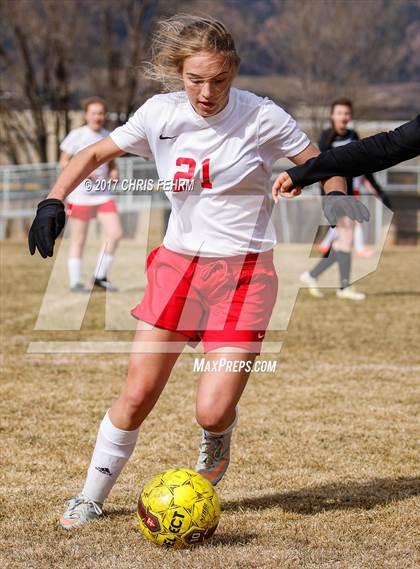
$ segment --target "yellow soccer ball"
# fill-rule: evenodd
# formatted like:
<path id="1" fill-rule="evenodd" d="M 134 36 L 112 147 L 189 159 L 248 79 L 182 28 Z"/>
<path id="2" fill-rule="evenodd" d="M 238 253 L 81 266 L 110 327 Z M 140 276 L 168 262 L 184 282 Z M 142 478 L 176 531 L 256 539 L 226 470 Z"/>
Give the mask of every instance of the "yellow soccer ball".
<path id="1" fill-rule="evenodd" d="M 220 504 L 212 484 L 195 471 L 188 469 L 170 469 L 154 477 L 143 489 L 138 501 L 137 517 L 140 529 L 147 539 L 158 545 L 177 549 L 188 547 L 203 542 L 212 536 L 218 525 L 221 511 Z"/>

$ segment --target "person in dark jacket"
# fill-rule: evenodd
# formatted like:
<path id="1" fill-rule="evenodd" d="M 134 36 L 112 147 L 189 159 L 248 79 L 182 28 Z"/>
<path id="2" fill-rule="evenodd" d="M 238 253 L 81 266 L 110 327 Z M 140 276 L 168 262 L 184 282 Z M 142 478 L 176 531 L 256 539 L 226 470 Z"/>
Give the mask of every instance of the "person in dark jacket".
<path id="1" fill-rule="evenodd" d="M 346 98 L 342 98 L 333 102 L 330 116 L 331 126 L 322 132 L 318 144 L 320 150 L 323 151 L 345 145 L 353 141 L 359 140 L 359 136 L 356 130 L 348 128 L 349 123 L 353 117 L 353 105 L 351 100 Z M 370 172 L 365 175 L 356 177 L 350 176 L 346 177 L 348 192 L 349 195 L 360 195 L 362 186 L 366 187 L 380 198 L 387 207 L 391 207 L 390 200 L 374 177 Z M 356 224 L 354 228 L 354 245 L 356 254 L 363 257 L 369 257 L 373 255 L 373 251 L 365 246 L 362 225 Z M 327 257 L 332 244 L 336 236 L 336 230 L 331 228 L 321 243 L 319 248 Z"/>
<path id="2" fill-rule="evenodd" d="M 340 279 L 340 287 L 336 293 L 338 298 L 357 301 L 364 300 L 365 294 L 356 290 L 350 286 L 350 277 L 352 246 L 354 240 L 359 255 L 369 256 L 373 253 L 364 246 L 362 226 L 347 218 L 342 217 L 336 228 L 330 228 L 319 248 L 325 255 L 312 270 L 304 272 L 300 277 L 301 281 L 308 285 L 310 294 L 319 299 L 324 294 L 318 289 L 317 279 L 321 274 L 336 263 L 339 267 Z M 360 139 L 355 130 L 348 128 L 348 124 L 352 120 L 353 110 L 352 102 L 345 97 L 332 102 L 330 118 L 331 126 L 322 132 L 318 145 L 321 151 L 343 146 Z M 352 175 L 346 177 L 348 195 L 352 196 L 358 193 L 358 187 Z M 373 184 L 378 188 L 379 186 L 373 178 Z"/>
<path id="3" fill-rule="evenodd" d="M 294 197 L 300 194 L 302 188 L 333 176 L 355 176 L 372 173 L 385 169 L 420 155 L 420 115 L 389 132 L 382 132 L 358 141 L 354 141 L 344 146 L 329 149 L 310 159 L 306 163 L 289 169 L 279 174 L 274 183 L 272 189 L 273 198 L 277 202 L 279 194 L 285 197 Z"/>

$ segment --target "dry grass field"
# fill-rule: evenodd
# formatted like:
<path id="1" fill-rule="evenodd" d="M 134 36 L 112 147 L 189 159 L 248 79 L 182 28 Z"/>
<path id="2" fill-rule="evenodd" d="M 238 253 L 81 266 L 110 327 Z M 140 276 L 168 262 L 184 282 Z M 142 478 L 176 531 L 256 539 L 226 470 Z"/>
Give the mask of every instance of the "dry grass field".
<path id="1" fill-rule="evenodd" d="M 223 508 L 220 526 L 211 542 L 192 551 L 165 551 L 147 542 L 136 529 L 135 502 L 142 486 L 153 474 L 170 467 L 191 467 L 195 463 L 199 433 L 193 417 L 194 392 L 197 376 L 192 370 L 194 354 L 181 355 L 161 400 L 142 428 L 138 447 L 107 502 L 107 517 L 80 530 L 66 533 L 56 525 L 66 500 L 81 488 L 99 422 L 126 377 L 127 354 L 27 354 L 29 342 L 38 340 L 113 339 L 130 340 L 132 332 L 103 332 L 104 295 L 93 293 L 81 331 L 34 331 L 35 322 L 54 261 L 30 258 L 24 242 L 6 242 L 2 254 L 3 367 L 1 409 L 1 567 L 33 569 L 173 569 L 264 568 L 297 569 L 412 569 L 420 567 L 418 418 L 419 404 L 419 252 L 413 246 L 385 250 L 377 271 L 361 281 L 360 288 L 368 293 L 367 301 L 358 304 L 336 299 L 331 290 L 323 300 L 315 300 L 303 289 L 299 294 L 288 331 L 277 335 L 284 343 L 281 354 L 263 356 L 279 359 L 276 374 L 253 374 L 242 400 L 240 424 L 233 441 L 231 468 L 217 489 Z"/>

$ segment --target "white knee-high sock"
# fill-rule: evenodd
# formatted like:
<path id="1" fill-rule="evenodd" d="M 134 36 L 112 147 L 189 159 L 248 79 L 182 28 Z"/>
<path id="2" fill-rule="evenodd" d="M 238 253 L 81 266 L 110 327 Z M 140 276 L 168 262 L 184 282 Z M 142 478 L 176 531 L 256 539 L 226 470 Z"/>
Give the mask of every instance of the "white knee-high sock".
<path id="1" fill-rule="evenodd" d="M 114 258 L 115 256 L 104 253 L 99 256 L 94 274 L 95 278 L 100 279 L 105 279 L 107 276 Z"/>
<path id="2" fill-rule="evenodd" d="M 114 426 L 111 422 L 108 411 L 100 425 L 95 447 L 93 453 L 82 494 L 90 499 L 102 504 L 109 494 L 120 473 L 134 450 L 138 437 L 139 429 L 128 431 L 122 430 Z"/>
<path id="3" fill-rule="evenodd" d="M 362 226 L 358 223 L 355 224 L 354 233 L 354 242 L 355 250 L 358 252 L 364 249 L 365 244 L 364 241 L 364 236 Z"/>
<path id="4" fill-rule="evenodd" d="M 70 287 L 72 287 L 81 282 L 81 259 L 76 257 L 69 257 L 68 262 L 68 271 L 69 275 Z"/>
<path id="5" fill-rule="evenodd" d="M 327 233 L 322 241 L 320 245 L 325 248 L 330 246 L 333 241 L 335 240 L 336 236 L 336 230 L 337 229 L 330 227 Z"/>

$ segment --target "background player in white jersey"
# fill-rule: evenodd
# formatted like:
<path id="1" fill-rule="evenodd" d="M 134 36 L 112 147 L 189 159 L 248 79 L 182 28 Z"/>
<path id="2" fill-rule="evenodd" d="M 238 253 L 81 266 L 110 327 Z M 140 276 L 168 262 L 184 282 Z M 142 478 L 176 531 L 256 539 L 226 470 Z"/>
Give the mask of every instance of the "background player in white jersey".
<path id="1" fill-rule="evenodd" d="M 99 256 L 93 279 L 94 285 L 103 289 L 116 290 L 109 282 L 107 278 L 118 243 L 122 236 L 122 229 L 115 202 L 110 192 L 100 187 L 100 180 L 113 179 L 118 179 L 118 172 L 114 159 L 99 166 L 88 176 L 90 187 L 86 185 L 86 180 L 82 180 L 67 198 L 68 215 L 70 219 L 70 241 L 68 265 L 70 288 L 73 292 L 86 292 L 90 290 L 81 283 L 81 265 L 90 219 L 97 217 L 101 225 L 105 241 L 104 245 Z M 64 169 L 75 154 L 84 148 L 107 137 L 110 132 L 104 128 L 107 110 L 105 101 L 98 97 L 91 97 L 83 103 L 86 125 L 72 130 L 61 143 L 60 165 Z"/>
<path id="2" fill-rule="evenodd" d="M 150 74 L 163 83 L 169 93 L 155 96 L 142 105 L 128 122 L 102 141 L 89 147 L 77 155 L 59 177 L 46 202 L 41 202 L 30 233 L 31 252 L 38 246 L 43 256 L 52 255 L 54 239 L 61 231 L 62 201 L 79 180 L 101 164 L 127 152 L 154 158 L 160 178 L 172 181 L 172 191 L 167 194 L 173 206 L 164 243 L 150 253 L 147 260 L 148 284 L 142 301 L 131 313 L 140 320 L 134 342 L 179 343 L 181 349 L 167 353 L 131 353 L 126 384 L 102 421 L 84 487 L 79 495 L 71 499 L 59 523 L 66 528 L 74 528 L 100 516 L 104 502 L 123 467 L 133 452 L 141 425 L 157 401 L 185 344 L 202 340 L 207 360 L 213 363 L 224 357 L 236 362 L 253 362 L 260 349 L 277 295 L 277 277 L 272 260 L 275 232 L 270 220 L 271 207 L 270 180 L 273 162 L 285 155 L 298 165 L 319 153 L 284 110 L 269 100 L 231 87 L 240 62 L 231 35 L 221 23 L 212 19 L 182 15 L 161 23 L 154 41 L 153 59 Z M 237 405 L 249 377 L 249 370 L 205 372 L 199 378 L 196 400 L 196 417 L 203 430 L 197 469 L 214 484 L 220 480 L 229 465 L 231 433 L 237 422 Z M 325 182 L 326 200 L 334 204 L 339 196 L 346 202 L 345 179 L 331 178 Z M 186 183 L 192 183 L 193 191 L 183 191 Z M 40 238 L 46 235 L 51 239 L 47 243 Z M 45 233 L 45 226 L 56 228 Z M 184 89 L 173 92 L 179 84 Z"/>

